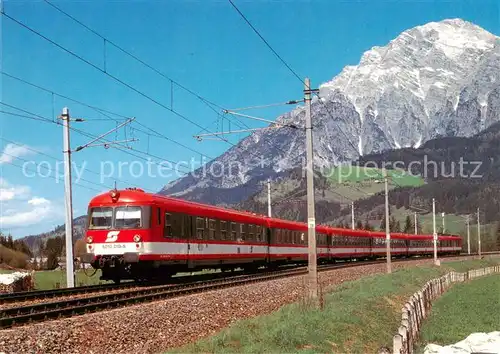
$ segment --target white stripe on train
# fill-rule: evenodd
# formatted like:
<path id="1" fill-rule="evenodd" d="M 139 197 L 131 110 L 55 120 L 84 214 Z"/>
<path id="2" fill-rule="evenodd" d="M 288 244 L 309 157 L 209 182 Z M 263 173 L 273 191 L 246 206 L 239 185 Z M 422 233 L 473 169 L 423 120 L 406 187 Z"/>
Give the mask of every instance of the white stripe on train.
<path id="1" fill-rule="evenodd" d="M 239 254 L 243 255 L 260 254 L 266 254 L 284 256 L 302 254 L 307 254 L 307 246 L 288 247 L 260 245 L 209 244 L 197 243 L 179 243 L 157 242 L 143 242 L 137 247 L 135 243 L 100 243 L 88 245 L 88 252 L 97 255 L 118 255 L 129 252 L 138 253 L 141 255 L 191 255 L 195 256 L 206 255 L 232 255 Z M 364 254 L 385 254 L 385 247 L 346 247 L 342 248 L 332 247 L 317 247 L 317 253 L 321 255 Z M 408 250 L 410 253 L 433 252 L 433 247 L 415 247 L 407 249 L 406 247 L 393 248 L 391 248 L 391 253 L 406 253 Z M 447 247 L 438 247 L 438 251 L 459 251 L 462 247 L 449 246 Z"/>

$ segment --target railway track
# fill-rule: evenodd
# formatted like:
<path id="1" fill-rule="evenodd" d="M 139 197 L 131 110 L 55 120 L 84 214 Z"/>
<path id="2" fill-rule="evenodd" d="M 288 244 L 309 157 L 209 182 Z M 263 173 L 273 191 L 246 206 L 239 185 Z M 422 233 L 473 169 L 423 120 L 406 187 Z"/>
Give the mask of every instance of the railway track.
<path id="1" fill-rule="evenodd" d="M 296 275 L 302 275 L 307 273 L 306 267 L 297 268 L 253 274 L 239 275 L 229 277 L 224 273 L 214 273 L 206 275 L 218 275 L 219 279 L 203 280 L 182 284 L 167 284 L 153 286 L 149 285 L 143 289 L 109 293 L 81 298 L 50 302 L 39 303 L 22 306 L 0 309 L 0 328 L 3 329 L 35 322 L 39 322 L 121 307 L 129 305 L 176 297 L 205 291 L 225 288 L 281 278 Z M 318 265 L 318 271 L 323 271 L 336 269 L 386 263 L 385 258 L 376 261 L 360 262 L 347 262 L 327 265 Z M 77 288 L 72 289 L 58 289 L 57 291 L 33 292 L 36 299 L 36 292 L 43 296 L 51 296 L 55 293 L 59 295 L 72 295 Z M 115 289 L 123 290 L 125 286 L 135 286 L 131 284 L 111 285 L 104 287 L 88 287 L 79 291 L 100 291 L 104 288 L 111 291 Z M 396 259 L 392 262 L 403 262 L 414 259 Z M 18 298 L 26 299 L 27 293 Z M 5 301 L 8 296 L 3 296 Z M 188 276 L 183 278 L 193 278 Z"/>
<path id="2" fill-rule="evenodd" d="M 82 286 L 71 288 L 66 288 L 47 290 L 43 290 L 27 291 L 3 294 L 0 294 L 0 306 L 13 303 L 30 301 L 51 299 L 53 298 L 75 296 L 84 295 L 94 293 L 125 290 L 131 288 L 146 287 L 163 284 L 180 284 L 189 282 L 214 279 L 215 278 L 220 278 L 229 274 L 221 272 L 219 273 L 210 273 L 198 275 L 183 276 L 173 277 L 167 281 L 161 282 L 128 282 L 117 285 L 118 284 L 102 284 L 98 285 Z M 240 272 L 238 271 L 232 274 L 240 274 Z"/>
<path id="3" fill-rule="evenodd" d="M 98 292 L 125 289 L 139 285 L 136 283 L 131 283 L 127 283 L 118 285 L 114 284 L 108 284 L 85 286 L 70 288 L 65 288 L 50 290 L 41 290 L 17 292 L 13 293 L 0 294 L 0 305 L 33 300 L 46 299 L 64 296 L 80 295 Z"/>
<path id="4" fill-rule="evenodd" d="M 281 278 L 296 275 L 302 275 L 307 273 L 306 267 L 248 275 L 241 275 L 206 281 L 199 281 L 192 283 L 177 285 L 164 285 L 154 286 L 144 289 L 115 293 L 98 295 L 89 297 L 60 301 L 40 303 L 23 306 L 7 308 L 0 310 L 0 328 L 4 329 L 34 322 L 39 322 L 110 309 L 135 304 L 170 298 L 212 290 L 225 288 Z M 359 263 L 348 262 L 340 264 L 318 266 L 318 271 L 323 271 L 341 268 L 383 263 L 384 260 Z"/>

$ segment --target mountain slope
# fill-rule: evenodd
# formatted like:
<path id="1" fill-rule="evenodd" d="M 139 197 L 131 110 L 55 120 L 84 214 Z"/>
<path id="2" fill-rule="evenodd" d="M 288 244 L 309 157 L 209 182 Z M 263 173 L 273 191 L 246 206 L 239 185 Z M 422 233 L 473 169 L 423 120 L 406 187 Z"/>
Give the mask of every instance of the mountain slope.
<path id="1" fill-rule="evenodd" d="M 56 227 L 51 231 L 35 235 L 26 236 L 20 239 L 26 243 L 32 251 L 38 251 L 39 247 L 41 243 L 46 243 L 47 239 L 52 238 L 58 236 L 65 237 L 65 224 Z M 86 226 L 87 218 L 86 214 L 78 217 L 73 220 L 73 240 L 74 242 L 84 236 Z"/>
<path id="2" fill-rule="evenodd" d="M 417 147 L 431 139 L 442 136 L 470 137 L 500 119 L 500 39 L 476 25 L 457 19 L 431 23 L 406 30 L 384 47 L 375 47 L 365 53 L 357 66 L 348 66 L 338 76 L 320 86 L 320 98 L 314 97 L 312 105 L 314 157 L 316 169 L 329 168 L 340 163 L 355 160 L 361 155 L 402 147 Z M 235 203 L 245 200 L 259 189 L 262 181 L 287 174 L 289 170 L 305 165 L 304 130 L 286 127 L 255 132 L 215 160 L 205 166 L 205 173 L 200 169 L 191 175 L 169 183 L 160 193 L 211 203 Z M 277 118 L 278 122 L 304 127 L 304 107 L 299 107 Z M 214 167 L 219 172 L 222 165 L 223 173 L 209 173 Z"/>
<path id="3" fill-rule="evenodd" d="M 430 211 L 432 207 L 432 199 L 435 198 L 439 212 L 463 215 L 475 213 L 477 206 L 481 208 L 482 222 L 489 223 L 500 220 L 500 123 L 497 123 L 480 133 L 468 138 L 449 137 L 436 139 L 429 141 L 418 149 L 409 148 L 387 151 L 381 154 L 365 156 L 357 162 L 362 165 L 369 161 L 380 166 L 384 163 L 392 163 L 399 161 L 401 166 L 411 166 L 411 174 L 426 176 L 427 183 L 419 187 L 396 188 L 389 195 L 389 203 L 398 208 L 416 207 L 417 209 Z M 383 192 L 371 197 L 356 202 L 356 207 L 360 214 L 370 213 L 375 210 L 383 209 L 384 201 Z M 343 209 L 339 215 L 345 218 L 349 216 L 351 210 Z"/>

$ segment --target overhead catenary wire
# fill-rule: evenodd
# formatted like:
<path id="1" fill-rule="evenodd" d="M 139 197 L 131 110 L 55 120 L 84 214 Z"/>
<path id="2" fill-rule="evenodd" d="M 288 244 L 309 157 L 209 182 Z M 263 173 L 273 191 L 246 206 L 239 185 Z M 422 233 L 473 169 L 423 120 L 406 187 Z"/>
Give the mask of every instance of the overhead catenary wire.
<path id="1" fill-rule="evenodd" d="M 160 160 L 168 162 L 174 165 L 181 163 L 178 160 L 177 162 L 167 159 L 135 149 L 125 146 L 121 144 L 113 144 L 120 147 L 113 146 L 113 148 L 135 157 L 143 160 L 148 161 L 146 158 L 133 153 L 126 150 L 131 150 L 140 153 L 144 155 L 153 157 Z M 36 120 L 43 121 L 50 124 L 61 125 L 59 122 L 55 122 L 50 119 L 36 114 L 19 108 L 15 108 L 32 115 L 32 116 L 27 116 L 4 111 L 3 113 L 26 118 L 33 119 L 33 116 L 37 118 Z M 96 138 L 96 136 L 92 134 L 76 128 L 70 126 L 70 130 L 90 138 Z M 181 171 L 177 169 L 175 170 L 185 175 L 192 173 L 194 171 Z M 103 142 L 108 142 L 108 140 L 102 139 Z M 0 102 L 0 104 L 5 104 L 4 102 Z M 158 163 L 154 162 L 154 164 L 159 165 Z M 14 107 L 16 106 L 8 105 Z"/>
<path id="2" fill-rule="evenodd" d="M 0 71 L 3 75 L 40 90 L 59 97 L 76 103 L 93 110 L 105 116 L 109 120 L 119 122 L 130 118 L 130 116 L 126 116 L 122 114 L 118 113 L 86 103 L 80 100 L 74 98 L 41 86 L 16 76 L 1 70 Z M 166 140 L 194 153 L 203 155 L 210 159 L 214 158 L 207 155 L 174 139 L 168 137 L 149 127 L 137 120 L 133 122 L 145 129 L 135 128 L 135 129 L 140 132 L 147 135 L 151 134 L 159 138 Z M 120 119 L 110 117 L 113 116 L 119 117 Z"/>
<path id="3" fill-rule="evenodd" d="M 4 16 L 15 23 L 24 28 L 48 42 L 67 53 L 104 74 L 112 79 L 117 82 L 133 91 L 139 95 L 166 110 L 169 111 L 178 117 L 205 131 L 210 132 L 201 125 L 186 116 L 162 103 L 156 99 L 136 88 L 130 84 L 124 81 L 118 77 L 109 73 L 105 71 L 101 68 L 73 51 L 63 46 L 34 29 L 11 16 L 4 11 L 2 14 Z M 227 141 L 222 139 L 220 140 Z"/>
<path id="4" fill-rule="evenodd" d="M 260 105 L 244 107 L 240 108 L 226 109 L 223 111 L 234 112 L 247 110 L 258 109 L 273 107 L 289 105 L 293 104 L 297 104 L 305 101 L 302 99 L 300 100 L 292 100 L 285 102 L 276 103 L 272 104 Z"/>
<path id="5" fill-rule="evenodd" d="M 303 76 L 300 75 L 286 62 L 260 33 L 234 3 L 232 0 L 228 0 L 229 2 L 232 6 L 255 33 L 265 44 L 283 64 L 301 83 L 302 84 L 304 84 L 304 81 Z"/>
<path id="6" fill-rule="evenodd" d="M 24 164 L 21 166 L 16 164 L 11 161 L 4 161 L 4 163 L 18 167 L 25 171 L 29 171 L 31 172 L 38 173 L 39 171 L 31 169 Z M 2 153 L 13 158 L 14 159 L 20 160 L 25 162 L 32 162 L 28 160 L 12 154 L 6 153 L 8 152 L 4 152 Z M 98 189 L 82 185 L 77 181 L 73 181 L 77 185 L 84 188 L 94 191 L 98 192 L 102 192 L 102 189 L 98 190 Z M 82 178 L 77 179 L 80 180 L 96 186 L 103 186 L 103 184 L 99 184 Z M 39 165 L 39 167 L 41 167 L 49 171 L 51 176 L 53 172 L 49 166 L 43 165 Z M 52 176 L 56 180 L 62 176 Z M 111 187 L 107 187 L 111 189 L 113 188 Z"/>
<path id="7" fill-rule="evenodd" d="M 38 155 L 47 157 L 54 160 L 58 162 L 63 162 L 63 161 L 54 156 L 28 146 L 24 144 L 21 144 L 0 136 L 0 140 L 2 140 L 10 144 L 12 144 L 21 147 Z M 88 172 L 94 175 L 101 176 L 100 172 L 95 171 L 86 167 L 85 168 L 85 172 Z M 133 186 L 139 187 L 128 181 L 126 180 L 113 178 L 117 181 Z M 76 168 L 82 168 L 82 166 L 76 166 Z M 95 184 L 98 185 L 100 184 Z"/>
<path id="8" fill-rule="evenodd" d="M 124 48 L 118 44 L 95 30 L 50 1 L 44 0 L 50 6 L 62 14 L 103 40 L 104 46 L 103 45 L 104 57 L 104 71 L 106 71 L 106 43 L 111 45 L 123 53 L 167 80 L 170 84 L 170 107 L 173 111 L 174 89 L 174 85 L 180 88 L 198 99 L 218 115 L 218 113 L 214 108 L 224 109 L 221 106 L 211 101 L 192 90 L 180 83 L 145 61 Z M 234 119 L 245 126 L 245 124 L 238 119 Z"/>

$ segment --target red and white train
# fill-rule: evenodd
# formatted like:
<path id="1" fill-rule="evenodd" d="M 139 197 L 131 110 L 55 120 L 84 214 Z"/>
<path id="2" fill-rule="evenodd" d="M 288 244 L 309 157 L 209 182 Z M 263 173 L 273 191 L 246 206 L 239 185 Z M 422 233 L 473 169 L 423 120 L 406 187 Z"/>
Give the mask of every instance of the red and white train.
<path id="1" fill-rule="evenodd" d="M 289 263 L 307 262 L 307 224 L 267 217 L 260 215 L 221 208 L 148 193 L 138 189 L 113 190 L 97 196 L 89 204 L 86 239 L 88 252 L 83 259 L 102 272 L 101 279 L 119 281 L 123 279 L 147 279 L 170 276 L 178 272 L 212 268 L 228 270 L 240 267 L 244 268 L 273 267 Z M 341 259 L 366 259 L 384 257 L 386 244 L 385 233 L 360 230 L 343 229 L 318 225 L 316 229 L 318 262 L 329 262 Z M 404 257 L 433 254 L 433 240 L 431 235 L 413 235 L 391 233 L 391 252 L 394 257 Z M 462 239 L 456 236 L 438 236 L 438 254 L 459 254 L 462 248 Z"/>

